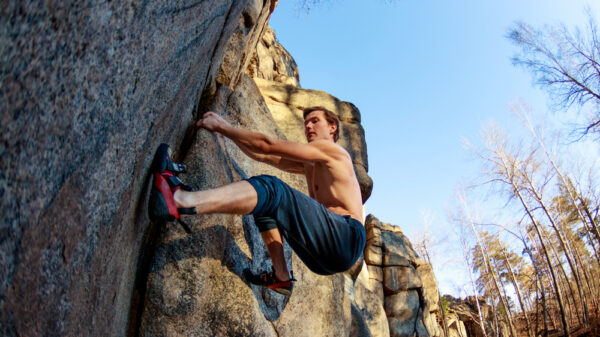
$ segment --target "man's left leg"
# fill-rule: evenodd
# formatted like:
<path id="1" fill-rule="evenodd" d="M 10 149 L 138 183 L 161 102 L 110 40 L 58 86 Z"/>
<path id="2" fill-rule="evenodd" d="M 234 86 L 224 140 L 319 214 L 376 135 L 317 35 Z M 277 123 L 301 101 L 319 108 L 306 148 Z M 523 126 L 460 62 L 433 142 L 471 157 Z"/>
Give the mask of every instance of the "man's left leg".
<path id="1" fill-rule="evenodd" d="M 278 228 L 274 228 L 266 231 L 261 232 L 261 236 L 266 245 L 270 255 L 272 261 L 273 269 L 275 275 L 278 280 L 289 280 L 290 276 L 285 259 L 282 237 Z"/>

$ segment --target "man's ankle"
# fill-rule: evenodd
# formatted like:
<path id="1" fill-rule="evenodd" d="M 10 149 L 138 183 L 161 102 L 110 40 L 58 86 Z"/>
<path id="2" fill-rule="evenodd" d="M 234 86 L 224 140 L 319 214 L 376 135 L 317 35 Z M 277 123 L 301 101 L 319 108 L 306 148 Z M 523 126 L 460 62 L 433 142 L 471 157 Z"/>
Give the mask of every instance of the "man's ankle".
<path id="1" fill-rule="evenodd" d="M 183 191 L 180 189 L 178 189 L 173 195 L 174 200 L 176 204 L 176 207 L 180 208 L 184 208 L 187 207 L 184 203 L 185 199 L 184 194 L 185 196 L 185 191 Z"/>
<path id="2" fill-rule="evenodd" d="M 284 282 L 290 280 L 291 278 L 289 274 L 290 273 L 286 271 L 284 272 L 279 272 L 279 274 L 276 270 L 275 275 L 275 277 L 280 281 Z"/>

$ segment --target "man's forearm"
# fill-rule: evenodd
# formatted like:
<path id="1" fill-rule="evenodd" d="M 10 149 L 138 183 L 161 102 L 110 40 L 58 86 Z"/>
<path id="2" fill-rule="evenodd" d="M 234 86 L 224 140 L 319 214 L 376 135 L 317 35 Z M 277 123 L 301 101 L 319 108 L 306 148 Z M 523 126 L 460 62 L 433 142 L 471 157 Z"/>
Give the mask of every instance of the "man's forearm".
<path id="1" fill-rule="evenodd" d="M 226 125 L 219 128 L 218 132 L 235 142 L 242 150 L 246 150 L 252 153 L 257 154 L 265 154 L 266 150 L 272 141 L 269 137 L 261 133 L 254 132 L 234 127 L 230 125 Z"/>
<path id="2" fill-rule="evenodd" d="M 245 145 L 236 140 L 232 140 L 247 156 L 255 160 L 265 163 L 282 170 L 292 173 L 304 173 L 304 165 L 299 162 L 296 162 L 284 159 L 280 156 L 267 154 L 258 153 L 250 151 Z"/>
<path id="3" fill-rule="evenodd" d="M 304 166 L 302 163 L 284 159 L 281 156 L 272 154 L 264 153 L 265 146 L 273 142 L 269 137 L 263 134 L 249 131 L 229 126 L 219 130 L 219 133 L 230 139 L 248 156 L 253 159 L 270 165 L 282 170 L 293 173 L 304 173 Z"/>
<path id="4" fill-rule="evenodd" d="M 267 155 L 251 151 L 249 148 L 239 141 L 232 139 L 232 140 L 238 147 L 243 152 L 249 157 L 255 160 L 263 162 L 267 162 L 268 160 Z"/>

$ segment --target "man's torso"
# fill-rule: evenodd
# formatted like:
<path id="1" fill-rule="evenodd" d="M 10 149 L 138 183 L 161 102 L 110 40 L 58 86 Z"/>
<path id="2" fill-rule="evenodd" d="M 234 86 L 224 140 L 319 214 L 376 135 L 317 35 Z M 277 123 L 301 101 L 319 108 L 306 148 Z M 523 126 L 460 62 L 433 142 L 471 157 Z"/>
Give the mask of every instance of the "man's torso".
<path id="1" fill-rule="evenodd" d="M 359 186 L 349 154 L 340 147 L 339 151 L 343 151 L 342 155 L 332 156 L 331 160 L 325 162 L 319 161 L 304 164 L 305 174 L 309 190 L 310 196 L 328 208 L 332 212 L 342 215 L 349 215 L 362 223 L 362 200 Z"/>

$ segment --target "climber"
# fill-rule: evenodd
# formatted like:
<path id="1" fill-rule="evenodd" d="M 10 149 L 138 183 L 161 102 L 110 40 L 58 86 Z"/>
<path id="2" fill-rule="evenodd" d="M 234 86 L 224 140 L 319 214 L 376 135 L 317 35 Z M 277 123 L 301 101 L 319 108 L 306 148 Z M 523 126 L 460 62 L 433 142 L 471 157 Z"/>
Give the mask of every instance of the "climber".
<path id="1" fill-rule="evenodd" d="M 192 192 L 176 175 L 186 171 L 185 164 L 170 162 L 168 145 L 162 144 L 157 151 L 153 165 L 154 181 L 149 207 L 150 216 L 153 221 L 162 223 L 179 219 L 181 215 L 218 213 L 252 215 L 270 254 L 273 266 L 272 271 L 255 274 L 249 269 L 244 270 L 244 276 L 251 283 L 267 287 L 285 295 L 290 295 L 295 280 L 288 270 L 285 260 L 282 239 L 282 234 L 294 251 L 310 270 L 320 275 L 329 275 L 348 270 L 362 254 L 366 239 L 365 229 L 362 223 L 362 202 L 360 189 L 348 151 L 335 143 L 339 136 L 339 121 L 336 115 L 321 106 L 304 109 L 304 127 L 308 144 L 298 143 L 274 139 L 262 134 L 234 127 L 214 112 L 208 112 L 196 123 L 197 127 L 218 133 L 230 139 L 249 157 L 288 172 L 305 175 L 310 197 L 294 189 L 275 177 L 263 175 L 253 177 L 212 189 Z"/>

